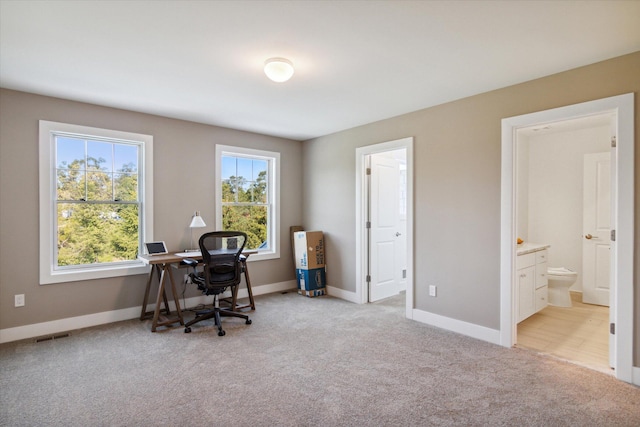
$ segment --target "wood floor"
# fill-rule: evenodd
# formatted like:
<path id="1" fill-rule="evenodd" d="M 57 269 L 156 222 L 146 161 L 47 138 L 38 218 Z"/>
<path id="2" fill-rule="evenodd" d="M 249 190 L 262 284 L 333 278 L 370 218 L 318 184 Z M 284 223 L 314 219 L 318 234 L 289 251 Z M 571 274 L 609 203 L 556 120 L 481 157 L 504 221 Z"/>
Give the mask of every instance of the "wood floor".
<path id="1" fill-rule="evenodd" d="M 596 370 L 613 374 L 608 362 L 609 318 L 609 311 L 608 307 L 586 304 L 581 303 L 581 293 L 571 292 L 573 307 L 565 308 L 549 306 L 525 320 L 517 325 L 517 347 L 525 348 L 552 355 Z"/>

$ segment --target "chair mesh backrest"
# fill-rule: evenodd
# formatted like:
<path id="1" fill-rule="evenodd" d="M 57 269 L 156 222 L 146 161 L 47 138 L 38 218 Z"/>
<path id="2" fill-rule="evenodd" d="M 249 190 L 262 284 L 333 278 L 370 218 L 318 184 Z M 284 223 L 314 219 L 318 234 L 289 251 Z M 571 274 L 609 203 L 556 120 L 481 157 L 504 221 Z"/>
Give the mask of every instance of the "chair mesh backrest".
<path id="1" fill-rule="evenodd" d="M 218 288 L 236 285 L 240 282 L 241 278 L 242 268 L 239 262 L 239 258 L 248 238 L 244 232 L 234 231 L 217 231 L 203 234 L 199 240 L 199 245 L 205 265 L 205 276 L 206 282 L 205 286 Z"/>

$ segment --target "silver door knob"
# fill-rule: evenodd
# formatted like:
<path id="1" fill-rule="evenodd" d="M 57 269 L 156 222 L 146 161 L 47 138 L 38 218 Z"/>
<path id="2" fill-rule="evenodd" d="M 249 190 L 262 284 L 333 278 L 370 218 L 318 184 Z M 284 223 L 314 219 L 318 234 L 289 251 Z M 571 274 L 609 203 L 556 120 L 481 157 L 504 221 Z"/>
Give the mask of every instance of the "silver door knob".
<path id="1" fill-rule="evenodd" d="M 401 233 L 397 232 L 396 232 L 395 236 L 397 237 L 401 236 Z"/>

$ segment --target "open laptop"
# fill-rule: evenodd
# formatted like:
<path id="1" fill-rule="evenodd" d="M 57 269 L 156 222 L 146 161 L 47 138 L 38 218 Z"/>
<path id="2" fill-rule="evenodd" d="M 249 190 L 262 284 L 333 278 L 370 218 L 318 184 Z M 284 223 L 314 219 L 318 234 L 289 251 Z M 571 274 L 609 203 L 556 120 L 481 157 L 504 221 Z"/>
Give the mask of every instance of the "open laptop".
<path id="1" fill-rule="evenodd" d="M 158 255 L 167 254 L 168 252 L 164 241 L 161 241 L 157 242 L 151 242 L 145 243 L 148 255 L 152 256 L 154 255 Z"/>

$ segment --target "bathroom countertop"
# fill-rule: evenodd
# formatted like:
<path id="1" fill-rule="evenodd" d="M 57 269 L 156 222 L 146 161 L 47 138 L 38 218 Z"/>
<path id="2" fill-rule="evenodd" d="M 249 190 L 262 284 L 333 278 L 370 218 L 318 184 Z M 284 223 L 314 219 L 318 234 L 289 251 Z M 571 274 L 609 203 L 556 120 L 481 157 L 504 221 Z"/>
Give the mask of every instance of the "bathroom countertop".
<path id="1" fill-rule="evenodd" d="M 531 253 L 546 249 L 550 247 L 550 245 L 548 244 L 542 244 L 525 242 L 519 245 L 517 245 L 517 255 L 522 255 Z"/>

